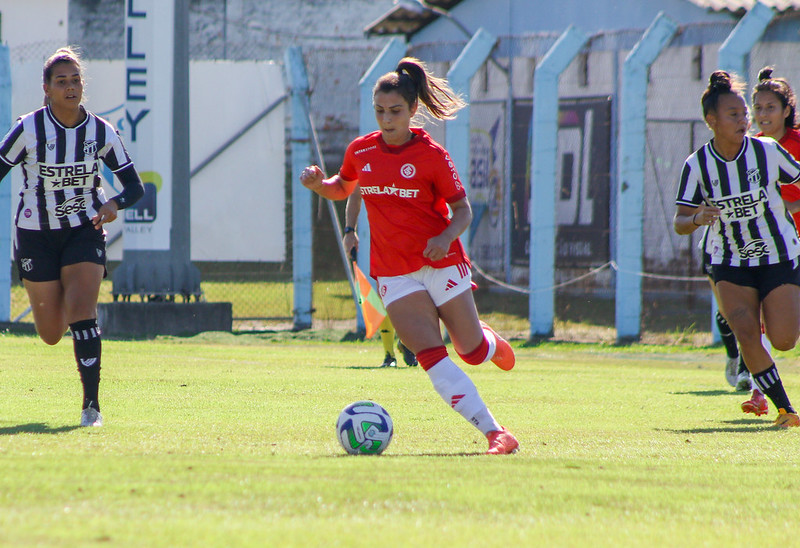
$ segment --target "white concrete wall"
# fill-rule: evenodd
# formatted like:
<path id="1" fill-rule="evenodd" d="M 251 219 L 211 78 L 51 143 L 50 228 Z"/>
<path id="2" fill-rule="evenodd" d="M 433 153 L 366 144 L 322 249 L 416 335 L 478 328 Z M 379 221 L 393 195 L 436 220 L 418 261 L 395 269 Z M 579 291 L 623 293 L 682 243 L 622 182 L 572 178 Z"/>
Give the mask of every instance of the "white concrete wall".
<path id="1" fill-rule="evenodd" d="M 193 261 L 282 261 L 286 260 L 285 215 L 285 110 L 283 103 L 192 180 L 191 229 L 192 240 L 191 257 Z M 193 168 L 199 164 L 285 92 L 281 68 L 270 62 L 231 62 L 193 61 L 190 66 L 190 122 L 191 134 L 190 153 Z M 120 61 L 86 61 L 87 95 L 84 102 L 87 108 L 110 121 L 125 136 L 125 62 Z M 12 63 L 14 118 L 41 106 L 41 62 L 30 61 L 26 63 Z M 12 216 L 16 212 L 18 192 L 22 185 L 21 169 L 15 168 L 12 172 Z M 106 194 L 111 197 L 122 189 L 106 169 L 103 174 Z M 118 239 L 108 250 L 109 260 L 122 259 L 123 239 Z M 106 226 L 110 239 L 116 238 L 123 226 L 121 219 Z M 226 85 L 207 85 L 208 82 L 224 82 Z"/>
<path id="2" fill-rule="evenodd" d="M 68 32 L 68 0 L 0 0 L 0 14 L 2 14 L 2 23 L 0 27 L 0 40 L 11 48 L 26 44 L 43 41 L 58 41 L 66 44 Z"/>

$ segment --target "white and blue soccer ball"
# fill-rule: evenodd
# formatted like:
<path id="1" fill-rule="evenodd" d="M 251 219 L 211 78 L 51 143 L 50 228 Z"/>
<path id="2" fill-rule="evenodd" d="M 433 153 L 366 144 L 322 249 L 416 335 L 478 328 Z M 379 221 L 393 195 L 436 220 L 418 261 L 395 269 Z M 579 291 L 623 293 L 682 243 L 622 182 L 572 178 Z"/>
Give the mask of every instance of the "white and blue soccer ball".
<path id="1" fill-rule="evenodd" d="M 337 437 L 343 448 L 350 454 L 356 455 L 367 454 L 376 455 L 382 453 L 388 446 L 393 436 L 393 422 L 388 412 L 381 406 L 373 401 L 356 401 L 345 407 L 339 415 L 336 426 Z"/>

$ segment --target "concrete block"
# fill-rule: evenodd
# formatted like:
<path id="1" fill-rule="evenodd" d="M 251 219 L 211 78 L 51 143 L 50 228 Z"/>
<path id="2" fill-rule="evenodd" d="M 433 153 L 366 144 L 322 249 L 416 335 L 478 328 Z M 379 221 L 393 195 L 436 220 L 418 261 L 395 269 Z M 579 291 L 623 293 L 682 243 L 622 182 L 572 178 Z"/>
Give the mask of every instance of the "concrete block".
<path id="1" fill-rule="evenodd" d="M 190 302 L 186 303 L 164 302 L 114 302 L 98 304 L 98 322 L 105 337 L 136 338 L 147 338 L 163 335 L 189 336 L 208 331 L 232 331 L 232 304 L 227 302 Z"/>

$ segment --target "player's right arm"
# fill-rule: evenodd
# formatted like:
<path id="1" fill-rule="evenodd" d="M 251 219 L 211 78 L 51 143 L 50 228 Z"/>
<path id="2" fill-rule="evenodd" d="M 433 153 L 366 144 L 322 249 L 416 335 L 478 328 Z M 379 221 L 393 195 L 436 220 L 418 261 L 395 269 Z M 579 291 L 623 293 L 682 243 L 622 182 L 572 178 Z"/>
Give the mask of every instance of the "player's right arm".
<path id="1" fill-rule="evenodd" d="M 702 226 L 712 225 L 719 218 L 721 211 L 719 208 L 702 203 L 697 207 L 693 207 L 686 205 L 678 205 L 676 211 L 673 221 L 675 232 L 681 235 L 687 235 L 692 233 L 698 228 Z"/>
<path id="2" fill-rule="evenodd" d="M 338 173 L 327 179 L 324 178 L 324 174 L 319 166 L 313 165 L 304 169 L 300 176 L 300 180 L 303 185 L 321 196 L 333 200 L 341 200 L 347 198 L 353 191 L 358 184 L 358 180 L 348 181 L 342 178 Z"/>

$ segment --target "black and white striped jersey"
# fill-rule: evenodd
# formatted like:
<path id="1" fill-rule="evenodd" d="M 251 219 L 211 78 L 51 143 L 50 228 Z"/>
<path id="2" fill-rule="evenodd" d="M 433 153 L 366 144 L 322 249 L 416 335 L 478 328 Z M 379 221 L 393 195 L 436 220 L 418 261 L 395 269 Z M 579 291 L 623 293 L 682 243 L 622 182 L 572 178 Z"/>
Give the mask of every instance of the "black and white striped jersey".
<path id="1" fill-rule="evenodd" d="M 779 184 L 787 184 L 800 180 L 800 164 L 771 138 L 748 137 L 744 139 L 741 151 L 733 161 L 725 161 L 715 150 L 711 141 L 687 158 L 683 168 L 676 200 L 676 204 L 697 207 L 703 202 L 721 208 L 720 220 L 709 228 L 707 250 L 711 256 L 712 264 L 732 266 L 758 266 L 792 260 L 800 255 L 800 244 L 792 218 L 786 209 L 779 190 Z"/>
<path id="2" fill-rule="evenodd" d="M 48 107 L 43 107 L 19 118 L 0 144 L 0 160 L 11 166 L 21 164 L 23 172 L 23 185 L 20 193 L 21 199 L 15 217 L 16 227 L 33 230 L 63 229 L 87 224 L 106 200 L 101 184 L 100 165 L 101 160 L 115 173 L 131 164 L 131 160 L 117 132 L 108 122 L 87 111 L 85 120 L 75 128 L 68 128 L 59 123 Z"/>

